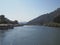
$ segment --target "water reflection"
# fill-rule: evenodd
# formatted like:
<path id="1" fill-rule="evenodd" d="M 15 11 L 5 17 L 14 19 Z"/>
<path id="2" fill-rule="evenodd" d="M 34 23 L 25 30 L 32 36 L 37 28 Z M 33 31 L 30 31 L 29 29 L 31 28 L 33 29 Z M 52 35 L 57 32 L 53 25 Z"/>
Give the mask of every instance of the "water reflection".
<path id="1" fill-rule="evenodd" d="M 3 43 L 3 39 L 5 35 L 4 33 L 6 32 L 2 30 L 0 30 L 0 45 L 4 44 Z"/>

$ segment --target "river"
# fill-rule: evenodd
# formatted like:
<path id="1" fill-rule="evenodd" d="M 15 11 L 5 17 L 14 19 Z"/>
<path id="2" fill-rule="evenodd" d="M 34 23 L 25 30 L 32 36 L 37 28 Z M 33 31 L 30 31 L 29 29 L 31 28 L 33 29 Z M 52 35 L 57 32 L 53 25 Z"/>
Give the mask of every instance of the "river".
<path id="1" fill-rule="evenodd" d="M 7 31 L 0 31 L 0 45 L 60 45 L 60 28 L 51 27 L 39 26 L 23 26 L 21 27 L 15 27 L 14 29 L 10 29 Z"/>

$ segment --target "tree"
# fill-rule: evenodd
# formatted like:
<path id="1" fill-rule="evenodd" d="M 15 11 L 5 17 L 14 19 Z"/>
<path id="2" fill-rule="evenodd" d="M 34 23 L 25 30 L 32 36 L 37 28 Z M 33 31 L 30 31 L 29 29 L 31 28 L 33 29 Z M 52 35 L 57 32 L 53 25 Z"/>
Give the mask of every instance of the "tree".
<path id="1" fill-rule="evenodd" d="M 16 20 L 13 22 L 16 24 L 18 24 L 18 21 Z"/>
<path id="2" fill-rule="evenodd" d="M 57 23 L 60 23 L 60 15 L 57 15 L 59 16 L 55 17 L 53 21 Z"/>

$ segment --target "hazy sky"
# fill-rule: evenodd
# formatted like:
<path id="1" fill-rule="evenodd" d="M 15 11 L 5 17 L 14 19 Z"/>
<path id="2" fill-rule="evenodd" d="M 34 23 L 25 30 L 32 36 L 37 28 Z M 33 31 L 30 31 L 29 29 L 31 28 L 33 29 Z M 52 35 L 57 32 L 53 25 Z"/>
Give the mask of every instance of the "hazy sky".
<path id="1" fill-rule="evenodd" d="M 12 20 L 17 20 L 21 22 L 22 20 L 22 22 L 25 21 L 29 21 L 33 19 L 34 18 L 38 17 L 39 15 L 47 13 L 52 11 L 55 10 L 55 9 L 60 7 L 60 0 L 0 0 L 0 14 L 3 14 L 8 18 Z"/>

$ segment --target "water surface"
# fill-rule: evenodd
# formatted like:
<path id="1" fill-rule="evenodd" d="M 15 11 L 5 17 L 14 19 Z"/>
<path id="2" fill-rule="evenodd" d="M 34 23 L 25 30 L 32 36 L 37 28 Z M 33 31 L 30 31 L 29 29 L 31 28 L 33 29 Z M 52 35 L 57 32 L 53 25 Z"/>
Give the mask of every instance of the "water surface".
<path id="1" fill-rule="evenodd" d="M 41 26 L 23 26 L 21 27 L 16 27 L 13 29 L 7 30 L 9 31 L 3 31 L 5 32 L 1 31 L 3 32 L 0 31 L 1 35 L 0 33 L 0 45 L 60 45 L 60 28 L 49 27 Z"/>

